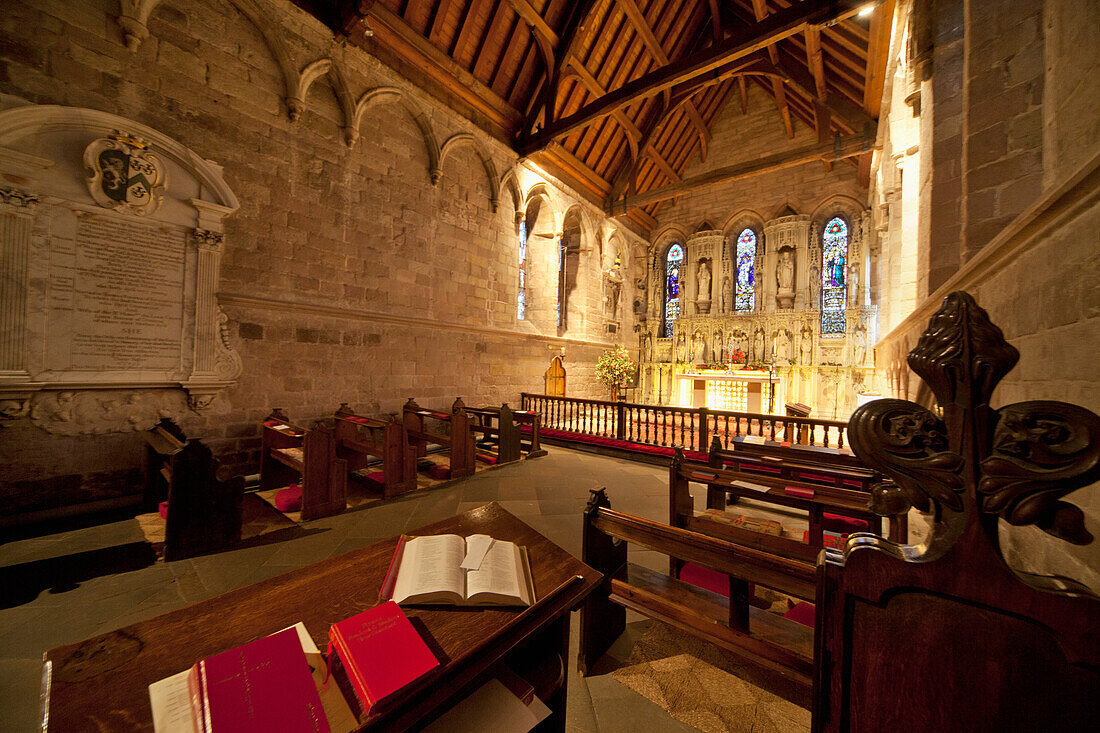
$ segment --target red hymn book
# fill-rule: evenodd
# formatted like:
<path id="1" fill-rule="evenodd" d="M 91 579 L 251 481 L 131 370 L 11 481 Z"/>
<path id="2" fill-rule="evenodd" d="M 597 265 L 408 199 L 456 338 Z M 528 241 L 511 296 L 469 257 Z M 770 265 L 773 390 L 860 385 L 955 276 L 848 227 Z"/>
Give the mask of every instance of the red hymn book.
<path id="1" fill-rule="evenodd" d="M 200 661 L 193 666 L 188 677 L 196 733 L 269 733 L 274 730 L 289 733 L 329 733 L 330 729 L 302 646 L 295 629 L 290 628 Z"/>
<path id="2" fill-rule="evenodd" d="M 338 655 L 366 714 L 381 700 L 438 666 L 438 661 L 398 605 L 392 600 L 337 623 L 330 628 L 329 663 L 331 667 L 333 651 Z"/>

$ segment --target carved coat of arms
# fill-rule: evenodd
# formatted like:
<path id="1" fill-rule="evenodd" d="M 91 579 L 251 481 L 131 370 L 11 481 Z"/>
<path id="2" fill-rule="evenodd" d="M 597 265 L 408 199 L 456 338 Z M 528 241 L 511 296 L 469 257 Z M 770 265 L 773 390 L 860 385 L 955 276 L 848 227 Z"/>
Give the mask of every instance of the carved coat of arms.
<path id="1" fill-rule="evenodd" d="M 165 168 L 158 157 L 146 151 L 147 143 L 139 138 L 116 132 L 109 137 L 95 140 L 85 150 L 84 161 L 88 174 L 87 180 L 91 196 L 100 206 L 139 215 L 149 215 L 159 207 L 167 181 Z"/>

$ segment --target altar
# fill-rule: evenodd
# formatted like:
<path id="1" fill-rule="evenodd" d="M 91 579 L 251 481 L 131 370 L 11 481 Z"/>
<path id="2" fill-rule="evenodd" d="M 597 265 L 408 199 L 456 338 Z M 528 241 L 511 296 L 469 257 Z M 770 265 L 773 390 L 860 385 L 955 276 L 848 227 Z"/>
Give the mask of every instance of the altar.
<path id="1" fill-rule="evenodd" d="M 711 409 L 758 413 L 773 413 L 773 406 L 784 404 L 784 383 L 779 373 L 756 370 L 737 370 L 698 369 L 674 375 L 675 383 L 673 393 L 676 397 L 676 406 L 695 408 L 704 407 Z"/>

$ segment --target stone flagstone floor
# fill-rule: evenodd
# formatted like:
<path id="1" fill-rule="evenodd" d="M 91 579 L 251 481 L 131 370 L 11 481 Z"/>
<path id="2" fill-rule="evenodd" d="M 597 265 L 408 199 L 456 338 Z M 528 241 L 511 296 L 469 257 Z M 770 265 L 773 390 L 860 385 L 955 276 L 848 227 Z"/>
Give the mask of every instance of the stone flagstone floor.
<path id="1" fill-rule="evenodd" d="M 167 563 L 154 561 L 137 523 L 133 519 L 0 544 L 0 731 L 32 731 L 37 723 L 42 654 L 45 650 L 131 624 L 374 542 L 495 500 L 573 555 L 580 556 L 582 512 L 592 488 L 606 486 L 614 508 L 661 522 L 668 522 L 667 469 L 550 446 L 549 456 L 504 466 L 441 489 L 423 491 L 386 503 L 305 523 L 298 538 Z M 656 705 L 604 673 L 581 679 L 570 660 L 568 731 L 691 731 Z M 625 660 L 632 642 L 651 623 L 632 613 L 627 631 L 608 656 Z M 630 548 L 631 561 L 667 571 L 666 555 Z M 695 490 L 697 508 L 702 509 L 702 491 Z M 578 620 L 573 618 L 574 647 Z"/>

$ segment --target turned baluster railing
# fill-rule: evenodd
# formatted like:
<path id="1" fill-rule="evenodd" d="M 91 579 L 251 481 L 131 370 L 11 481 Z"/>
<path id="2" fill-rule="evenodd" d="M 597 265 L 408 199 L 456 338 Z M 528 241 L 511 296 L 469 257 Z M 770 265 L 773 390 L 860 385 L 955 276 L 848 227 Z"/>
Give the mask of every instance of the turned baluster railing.
<path id="1" fill-rule="evenodd" d="M 540 413 L 543 428 L 589 436 L 609 438 L 663 447 L 682 446 L 690 450 L 707 451 L 713 437 L 717 436 L 723 448 L 728 448 L 731 438 L 758 436 L 770 440 L 782 440 L 814 446 L 844 448 L 847 440 L 845 421 L 719 410 L 710 408 L 693 408 L 571 397 L 560 397 L 522 392 L 522 408 Z"/>

